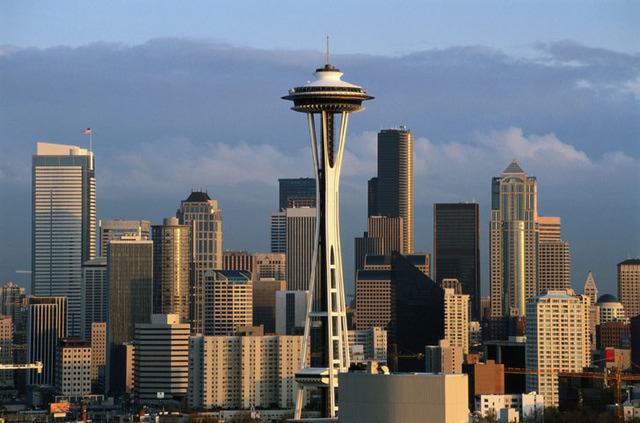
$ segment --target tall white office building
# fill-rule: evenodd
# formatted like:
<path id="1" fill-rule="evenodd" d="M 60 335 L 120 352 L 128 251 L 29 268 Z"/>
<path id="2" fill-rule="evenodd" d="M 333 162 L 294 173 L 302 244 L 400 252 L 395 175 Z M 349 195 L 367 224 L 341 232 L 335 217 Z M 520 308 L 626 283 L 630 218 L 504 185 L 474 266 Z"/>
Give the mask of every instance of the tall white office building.
<path id="1" fill-rule="evenodd" d="M 536 391 L 544 396 L 545 406 L 557 407 L 559 402 L 558 381 L 558 372 L 580 372 L 590 364 L 589 311 L 589 298 L 585 296 L 575 296 L 572 290 L 551 290 L 542 295 L 531 298 L 526 305 L 527 324 L 526 331 L 526 367 L 538 370 L 537 374 L 526 374 L 526 386 L 527 392 Z"/>
<path id="2" fill-rule="evenodd" d="M 36 296 L 63 297 L 68 298 L 68 327 L 70 336 L 82 336 L 82 312 L 81 307 L 82 263 L 95 257 L 96 240 L 94 156 L 92 152 L 75 146 L 46 143 L 37 143 L 37 154 L 32 157 L 32 284 L 31 294 Z"/>

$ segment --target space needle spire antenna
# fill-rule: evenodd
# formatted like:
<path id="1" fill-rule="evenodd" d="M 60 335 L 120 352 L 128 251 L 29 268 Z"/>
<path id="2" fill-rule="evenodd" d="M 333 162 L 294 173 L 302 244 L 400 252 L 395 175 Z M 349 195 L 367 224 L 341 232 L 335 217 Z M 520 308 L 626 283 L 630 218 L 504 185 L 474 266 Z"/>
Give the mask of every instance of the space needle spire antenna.
<path id="1" fill-rule="evenodd" d="M 316 178 L 316 221 L 314 249 L 308 287 L 309 291 L 300 371 L 295 374 L 299 386 L 294 419 L 299 421 L 304 400 L 304 388 L 320 389 L 322 417 L 332 418 L 337 415 L 336 393 L 339 373 L 348 371 L 350 363 L 339 227 L 339 181 L 349 114 L 364 110 L 363 101 L 373 99 L 364 88 L 341 80 L 342 72 L 329 64 L 329 46 L 327 37 L 327 62 L 323 68 L 316 69 L 315 80 L 304 85 L 292 88 L 283 99 L 293 101 L 292 110 L 307 114 L 313 160 Z"/>

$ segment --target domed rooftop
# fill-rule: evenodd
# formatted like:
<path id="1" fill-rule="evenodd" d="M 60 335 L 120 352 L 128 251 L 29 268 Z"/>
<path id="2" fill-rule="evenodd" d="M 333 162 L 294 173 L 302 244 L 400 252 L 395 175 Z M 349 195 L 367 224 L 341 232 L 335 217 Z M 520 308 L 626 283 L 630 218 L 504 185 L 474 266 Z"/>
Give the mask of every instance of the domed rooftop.
<path id="1" fill-rule="evenodd" d="M 598 299 L 597 303 L 617 303 L 618 301 L 615 296 L 614 296 L 610 294 L 605 294 L 601 296 Z"/>

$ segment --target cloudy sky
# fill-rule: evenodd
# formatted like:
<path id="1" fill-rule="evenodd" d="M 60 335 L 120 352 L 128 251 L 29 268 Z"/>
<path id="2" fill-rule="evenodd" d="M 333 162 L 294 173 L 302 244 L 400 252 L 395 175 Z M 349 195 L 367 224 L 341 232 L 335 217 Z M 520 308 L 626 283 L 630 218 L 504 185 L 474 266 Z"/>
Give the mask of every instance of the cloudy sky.
<path id="1" fill-rule="evenodd" d="M 514 157 L 528 174 L 538 177 L 538 213 L 562 218 L 563 239 L 571 243 L 573 286 L 581 293 L 588 270 L 592 270 L 600 291 L 616 295 L 616 263 L 640 255 L 640 36 L 636 26 L 640 18 L 640 3 L 633 1 L 566 1 L 512 2 L 503 1 L 405 2 L 367 1 L 312 3 L 296 1 L 263 2 L 73 1 L 57 2 L 8 0 L 0 3 L 0 283 L 12 281 L 27 286 L 30 263 L 31 161 L 37 142 L 56 142 L 89 147 L 82 129 L 92 125 L 97 178 L 98 219 L 149 219 L 153 225 L 172 215 L 192 190 L 206 190 L 224 211 L 224 248 L 263 252 L 269 249 L 269 214 L 277 209 L 277 178 L 313 176 L 305 118 L 280 99 L 291 86 L 304 84 L 325 60 L 325 36 L 331 36 L 331 62 L 345 73 L 344 80 L 364 86 L 376 99 L 367 103 L 367 110 L 351 117 L 341 187 L 342 236 L 346 281 L 352 291 L 353 239 L 366 229 L 366 181 L 376 173 L 376 135 L 379 129 L 406 125 L 415 136 L 415 249 L 432 253 L 433 203 L 475 201 L 481 206 L 483 247 L 483 296 L 488 295 L 488 226 L 491 177 L 499 175 Z"/>

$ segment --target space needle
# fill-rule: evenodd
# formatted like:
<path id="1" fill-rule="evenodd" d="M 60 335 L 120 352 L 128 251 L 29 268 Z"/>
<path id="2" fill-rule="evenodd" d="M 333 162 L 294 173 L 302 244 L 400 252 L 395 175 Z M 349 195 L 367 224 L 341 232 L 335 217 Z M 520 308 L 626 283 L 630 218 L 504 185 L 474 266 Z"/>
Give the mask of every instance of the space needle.
<path id="1" fill-rule="evenodd" d="M 349 114 L 363 110 L 362 101 L 373 99 L 364 88 L 340 80 L 343 73 L 329 63 L 329 45 L 327 36 L 327 56 L 325 66 L 315 70 L 315 80 L 302 86 L 292 88 L 283 99 L 293 101 L 292 110 L 307 114 L 312 154 L 316 177 L 316 221 L 314 250 L 309 281 L 309 291 L 300 371 L 295 374 L 299 385 L 294 420 L 300 420 L 305 388 L 314 388 L 321 391 L 322 417 L 334 418 L 337 414 L 336 391 L 338 384 L 338 373 L 347 371 L 350 365 L 339 226 L 339 181 Z M 307 356 L 311 356 L 311 366 L 307 366 Z M 315 345 L 310 345 L 313 337 Z"/>

